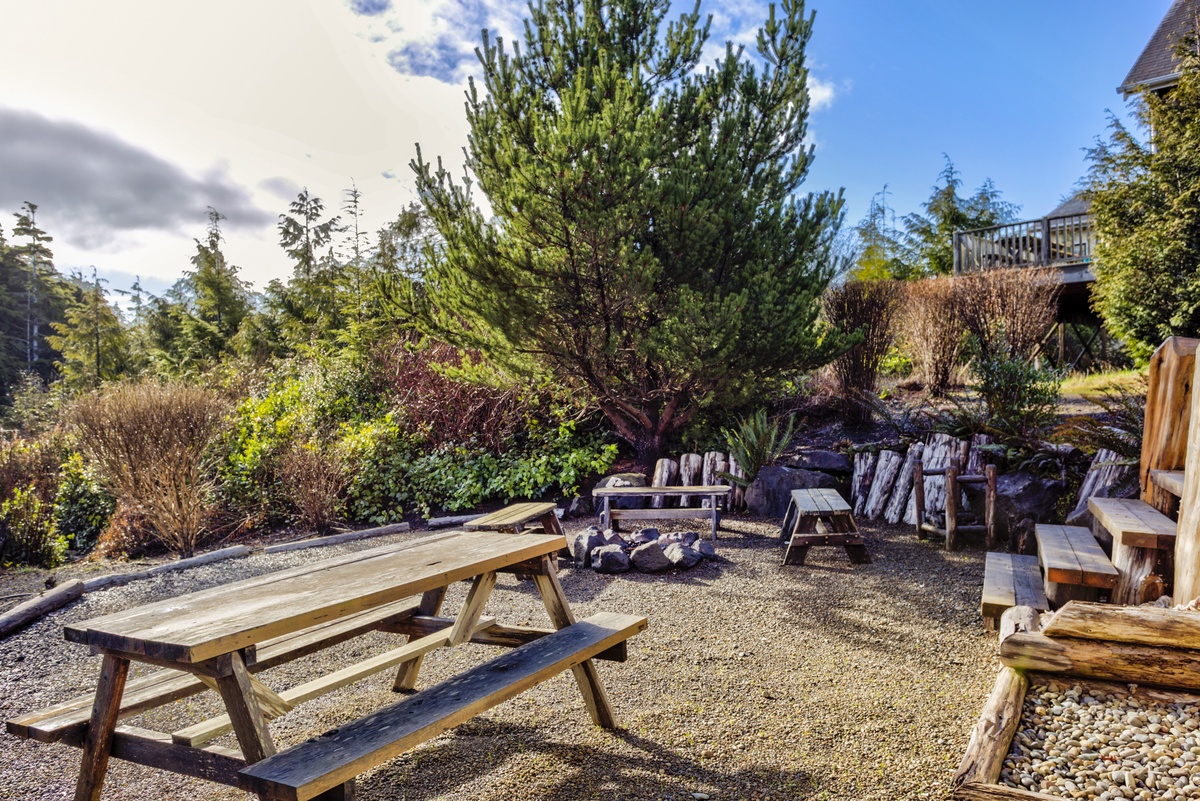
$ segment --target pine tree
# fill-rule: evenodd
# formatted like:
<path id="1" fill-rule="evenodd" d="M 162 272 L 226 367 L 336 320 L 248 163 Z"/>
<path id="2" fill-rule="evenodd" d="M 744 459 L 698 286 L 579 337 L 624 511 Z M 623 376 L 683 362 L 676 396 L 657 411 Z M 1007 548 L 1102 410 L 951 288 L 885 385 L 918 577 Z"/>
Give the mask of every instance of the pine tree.
<path id="1" fill-rule="evenodd" d="M 330 243 L 334 234 L 340 231 L 340 217 L 336 216 L 321 222 L 324 211 L 324 205 L 320 198 L 311 196 L 305 186 L 290 205 L 288 213 L 280 214 L 278 226 L 281 245 L 294 261 L 296 274 L 306 278 L 311 277 L 318 265 L 318 251 Z"/>
<path id="2" fill-rule="evenodd" d="M 1114 116 L 1109 141 L 1099 143 L 1088 153 L 1092 165 L 1087 190 L 1096 231 L 1094 303 L 1110 332 L 1125 340 L 1135 358 L 1146 359 L 1167 336 L 1200 336 L 1200 56 L 1195 33 L 1184 40 L 1177 52 L 1181 74 L 1177 85 L 1165 93 L 1143 91 L 1136 97 L 1135 116 L 1149 138 L 1142 142 Z"/>
<path id="3" fill-rule="evenodd" d="M 414 165 L 420 197 L 444 242 L 427 249 L 431 266 L 409 296 L 410 308 L 427 330 L 458 345 L 476 349 L 507 370 L 544 371 L 597 405 L 648 465 L 668 438 L 708 405 L 737 406 L 804 369 L 829 361 L 838 344 L 819 320 L 818 298 L 831 276 L 829 249 L 841 218 L 841 196 L 798 194 L 814 153 L 805 142 L 809 97 L 804 52 L 814 22 L 800 0 L 774 5 L 757 39 L 757 60 L 730 44 L 714 68 L 699 68 L 711 21 L 702 23 L 697 9 L 664 26 L 668 0 L 547 0 L 530 4 L 523 46 L 507 49 L 485 33 L 480 53 L 486 91 L 468 87 L 468 180 L 460 184 L 419 155 Z M 483 190 L 493 216 L 489 220 L 471 198 L 471 185 Z"/>
<path id="4" fill-rule="evenodd" d="M 238 275 L 239 270 L 236 266 L 228 264 L 220 246 L 223 239 L 219 225 L 224 216 L 209 206 L 206 241 L 195 240 L 196 252 L 191 261 L 194 269 L 184 274 L 192 299 L 192 307 L 184 328 L 193 348 L 192 361 L 216 361 L 225 355 L 233 352 L 232 340 L 250 308 L 249 287 Z"/>
<path id="5" fill-rule="evenodd" d="M 62 354 L 56 367 L 69 388 L 78 390 L 98 388 L 102 382 L 114 380 L 122 375 L 128 363 L 129 351 L 125 328 L 119 310 L 108 302 L 103 280 L 99 279 L 93 266 L 91 282 L 79 274 L 71 276 L 76 289 L 76 296 L 68 307 L 63 321 L 52 323 L 55 334 L 48 337 L 49 343 Z"/>
<path id="6" fill-rule="evenodd" d="M 54 239 L 36 223 L 37 205 L 26 201 L 15 214 L 16 222 L 12 234 L 27 241 L 12 247 L 18 261 L 23 282 L 22 299 L 24 321 L 23 352 L 26 371 L 36 373 L 42 381 L 48 382 L 55 377 L 54 364 L 59 356 L 45 340 L 53 323 L 61 321 L 70 293 L 70 288 L 53 266 L 53 254 L 48 245 Z"/>

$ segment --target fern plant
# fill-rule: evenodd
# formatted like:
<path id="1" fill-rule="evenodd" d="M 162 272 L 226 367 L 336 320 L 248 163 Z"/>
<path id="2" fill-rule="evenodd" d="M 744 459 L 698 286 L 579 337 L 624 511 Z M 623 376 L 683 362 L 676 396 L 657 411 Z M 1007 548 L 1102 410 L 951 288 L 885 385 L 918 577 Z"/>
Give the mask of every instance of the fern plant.
<path id="1" fill-rule="evenodd" d="M 1053 440 L 1060 442 L 1069 443 L 1090 454 L 1106 450 L 1116 455 L 1104 465 L 1137 466 L 1140 462 L 1145 418 L 1146 384 L 1143 378 L 1133 389 L 1117 385 L 1109 386 L 1096 395 L 1084 396 L 1087 400 L 1105 410 L 1102 416 L 1077 415 L 1068 418 L 1054 431 Z M 1140 479 L 1136 468 L 1112 489 L 1113 495 L 1120 495 L 1132 489 Z"/>
<path id="2" fill-rule="evenodd" d="M 751 415 L 739 419 L 737 426 L 732 429 L 723 427 L 721 431 L 730 454 L 744 472 L 744 476 L 735 476 L 729 473 L 720 473 L 721 477 L 732 481 L 741 486 L 748 486 L 755 478 L 762 467 L 780 456 L 791 440 L 796 424 L 794 413 L 785 419 L 769 419 L 765 410 L 761 409 Z"/>

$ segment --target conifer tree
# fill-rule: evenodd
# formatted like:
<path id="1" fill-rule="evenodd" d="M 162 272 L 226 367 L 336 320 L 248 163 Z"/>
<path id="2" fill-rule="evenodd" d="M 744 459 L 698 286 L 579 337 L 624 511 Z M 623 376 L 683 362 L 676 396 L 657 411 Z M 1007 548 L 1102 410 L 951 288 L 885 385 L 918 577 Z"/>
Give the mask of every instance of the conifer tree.
<path id="1" fill-rule="evenodd" d="M 52 323 L 55 334 L 48 337 L 48 342 L 62 354 L 57 366 L 62 378 L 70 388 L 78 390 L 98 388 L 102 382 L 114 380 L 122 375 L 128 363 L 128 342 L 123 321 L 118 310 L 109 303 L 106 291 L 93 266 L 91 281 L 78 274 L 71 276 L 76 288 L 76 296 L 66 310 L 64 321 Z"/>
<path id="2" fill-rule="evenodd" d="M 666 440 L 708 405 L 737 406 L 795 373 L 829 361 L 839 344 L 819 320 L 818 298 L 831 276 L 829 249 L 841 219 L 841 196 L 799 193 L 814 152 L 805 142 L 809 97 L 804 53 L 814 23 L 801 0 L 772 5 L 753 56 L 730 44 L 714 66 L 700 67 L 712 19 L 701 22 L 699 7 L 666 25 L 667 0 L 538 0 L 530 4 L 523 45 L 508 48 L 484 34 L 480 55 L 485 92 L 472 82 L 468 90 L 468 180 L 460 183 L 419 156 L 413 165 L 421 199 L 442 239 L 426 250 L 431 265 L 407 297 L 410 309 L 425 329 L 460 346 L 476 348 L 503 369 L 545 372 L 598 406 L 646 464 L 655 459 Z M 481 189 L 490 207 L 490 219 L 473 200 L 471 186 Z"/>

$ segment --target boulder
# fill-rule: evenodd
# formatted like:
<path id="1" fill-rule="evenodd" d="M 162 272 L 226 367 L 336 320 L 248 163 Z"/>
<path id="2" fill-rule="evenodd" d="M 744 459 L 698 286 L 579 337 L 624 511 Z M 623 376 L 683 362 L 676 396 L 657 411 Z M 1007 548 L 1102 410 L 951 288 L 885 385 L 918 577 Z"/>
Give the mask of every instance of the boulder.
<path id="1" fill-rule="evenodd" d="M 630 555 L 629 559 L 633 567 L 642 572 L 653 573 L 669 569 L 673 566 L 671 560 L 667 558 L 657 540 L 651 540 L 635 548 Z"/>
<path id="2" fill-rule="evenodd" d="M 662 550 L 665 556 L 675 568 L 684 570 L 692 568 L 702 560 L 702 555 L 700 551 L 694 548 L 677 543 L 673 543 Z"/>
<path id="3" fill-rule="evenodd" d="M 748 509 L 754 514 L 771 517 L 782 518 L 786 512 L 791 496 L 791 491 L 797 489 L 836 488 L 837 483 L 833 476 L 821 472 L 777 466 L 762 467 L 758 475 L 745 491 L 745 502 Z"/>
<path id="4" fill-rule="evenodd" d="M 646 476 L 640 473 L 632 472 L 613 474 L 605 477 L 596 483 L 595 489 L 611 487 L 647 487 L 648 483 Z M 644 497 L 633 497 L 631 498 L 611 499 L 610 507 L 624 509 L 638 509 L 643 508 L 648 498 Z"/>
<path id="5" fill-rule="evenodd" d="M 588 517 L 594 515 L 594 506 L 591 498 L 583 495 L 572 498 L 565 514 L 570 518 L 575 518 Z"/>
<path id="6" fill-rule="evenodd" d="M 1058 502 L 1067 489 L 1064 482 L 1040 477 L 1027 471 L 1016 471 L 997 476 L 996 523 L 998 536 L 1002 539 L 1008 539 L 1018 532 L 1020 522 L 1027 519 L 1035 523 L 1045 522 L 1054 514 Z M 964 486 L 973 512 L 980 520 L 984 520 L 984 486 L 980 484 L 969 484 Z"/>
<path id="7" fill-rule="evenodd" d="M 627 572 L 630 568 L 630 560 L 620 545 L 604 545 L 594 549 L 591 553 L 591 563 L 594 570 L 599 573 L 612 574 Z"/>
<path id="8" fill-rule="evenodd" d="M 590 566 L 590 557 L 593 550 L 605 544 L 603 536 L 597 527 L 593 526 L 569 536 L 570 549 L 577 568 L 585 568 Z"/>
<path id="9" fill-rule="evenodd" d="M 852 458 L 846 454 L 834 451 L 824 450 L 806 450 L 793 455 L 787 459 L 787 466 L 795 468 L 842 474 L 850 474 L 853 470 Z"/>
<path id="10" fill-rule="evenodd" d="M 700 539 L 696 542 L 694 546 L 702 555 L 704 558 L 711 559 L 716 559 L 716 551 L 715 546 L 712 541 Z"/>
<path id="11" fill-rule="evenodd" d="M 659 539 L 661 535 L 658 529 L 651 527 L 647 527 L 638 529 L 632 533 L 629 539 L 632 543 L 639 544 L 651 542 Z"/>
<path id="12" fill-rule="evenodd" d="M 624 548 L 627 544 L 625 538 L 619 533 L 611 529 L 606 529 L 602 536 L 604 545 L 615 545 Z"/>

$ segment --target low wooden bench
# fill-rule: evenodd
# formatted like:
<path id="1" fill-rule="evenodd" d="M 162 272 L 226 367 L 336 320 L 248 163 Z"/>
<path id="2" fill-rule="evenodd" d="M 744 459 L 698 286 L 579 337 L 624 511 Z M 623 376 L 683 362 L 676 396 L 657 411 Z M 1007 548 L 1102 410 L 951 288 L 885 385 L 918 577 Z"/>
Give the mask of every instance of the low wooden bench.
<path id="1" fill-rule="evenodd" d="M 592 496 L 604 500 L 600 516 L 601 528 L 619 530 L 618 519 L 658 520 L 663 519 L 698 519 L 709 518 L 711 522 L 711 538 L 715 543 L 720 521 L 719 500 L 729 495 L 731 487 L 723 485 L 696 486 L 624 487 L 595 488 Z M 647 498 L 656 496 L 692 497 L 697 496 L 708 501 L 708 506 L 700 508 L 689 507 L 675 508 L 634 509 L 613 508 L 612 503 L 613 499 L 630 498 Z"/>
<path id="2" fill-rule="evenodd" d="M 809 549 L 814 546 L 843 546 L 851 563 L 864 564 L 871 561 L 852 515 L 852 510 L 848 503 L 834 489 L 798 489 L 791 492 L 791 499 L 780 530 L 780 539 L 787 543 L 783 565 L 803 565 Z"/>
<path id="3" fill-rule="evenodd" d="M 1042 577 L 1037 557 L 1028 555 L 987 552 L 985 559 L 984 583 L 981 601 L 981 615 L 988 630 L 994 630 L 1005 610 L 1014 606 L 1028 606 L 1039 611 L 1049 611 L 1049 604 L 1044 591 Z"/>
<path id="4" fill-rule="evenodd" d="M 1150 497 L 1145 499 L 1155 508 L 1173 520 L 1178 520 L 1179 506 L 1184 493 L 1184 486 L 1185 470 L 1149 470 L 1149 480 L 1151 487 Z"/>
<path id="5" fill-rule="evenodd" d="M 537 532 L 537 528 L 529 528 L 530 523 L 538 521 L 542 533 L 562 535 L 562 530 L 556 512 L 557 505 L 552 502 L 525 502 L 510 505 L 484 516 L 465 523 L 462 527 L 469 531 L 505 531 L 520 532 L 524 531 Z"/>
<path id="6" fill-rule="evenodd" d="M 1036 526 L 1039 560 L 1043 569 L 1045 595 L 1052 606 L 1056 608 L 1071 600 L 1088 601 L 1098 600 L 1101 589 L 1111 589 L 1117 585 L 1119 573 L 1109 560 L 1089 529 L 1084 527 L 1041 524 Z"/>
<path id="7" fill-rule="evenodd" d="M 1159 577 L 1171 577 L 1174 573 L 1174 556 L 1177 524 L 1149 504 L 1137 499 L 1103 498 L 1094 496 L 1087 501 L 1095 521 L 1094 533 L 1101 542 L 1111 544 L 1111 560 L 1120 575 L 1112 594 L 1112 602 L 1121 605 L 1136 605 L 1142 603 L 1147 581 L 1156 586 Z"/>
<path id="8" fill-rule="evenodd" d="M 239 786 L 273 801 L 305 801 L 329 792 L 324 798 L 338 798 L 337 791 L 365 771 L 379 765 L 559 673 L 572 668 L 641 632 L 647 626 L 647 618 L 613 613 L 600 613 L 579 621 L 426 690 L 416 696 L 380 710 L 246 767 L 239 774 Z"/>

